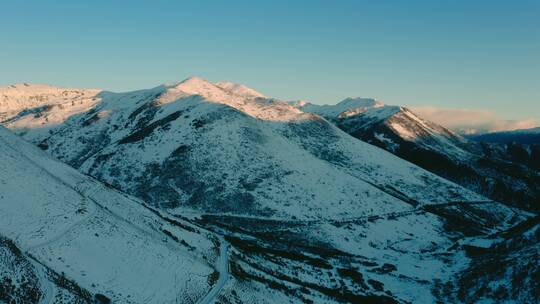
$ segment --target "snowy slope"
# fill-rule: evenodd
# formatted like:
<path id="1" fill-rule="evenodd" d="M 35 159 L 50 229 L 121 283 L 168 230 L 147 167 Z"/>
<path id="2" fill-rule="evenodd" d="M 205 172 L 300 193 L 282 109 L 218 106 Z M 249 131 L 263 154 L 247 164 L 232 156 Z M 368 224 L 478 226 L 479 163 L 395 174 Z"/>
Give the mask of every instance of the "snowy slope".
<path id="1" fill-rule="evenodd" d="M 223 303 L 343 302 L 358 303 L 435 302 L 443 297 L 432 292 L 438 283 L 447 283 L 469 266 L 471 261 L 460 242 L 471 242 L 502 231 L 526 219 L 528 215 L 490 200 L 434 175 L 383 150 L 353 138 L 319 115 L 305 112 L 285 102 L 260 96 L 246 89 L 237 90 L 219 83 L 214 84 L 199 78 L 191 78 L 182 82 L 126 93 L 99 92 L 94 106 L 87 111 L 71 116 L 45 136 L 21 125 L 15 127 L 12 122 L 8 126 L 34 142 L 51 154 L 92 176 L 136 196 L 174 215 L 223 235 L 219 256 L 227 257 L 230 276 L 220 277 L 210 295 Z M 359 100 L 365 109 L 387 109 L 376 102 Z M 365 111 L 352 108 L 358 101 L 350 101 L 343 106 L 349 113 Z M 225 267 L 216 267 L 223 273 Z"/>
<path id="2" fill-rule="evenodd" d="M 436 174 L 453 181 L 473 191 L 508 204 L 536 212 L 540 211 L 540 161 L 537 147 L 522 147 L 515 145 L 498 145 L 480 144 L 469 141 L 441 126 L 421 118 L 407 108 L 396 106 L 389 106 L 371 99 L 353 99 L 349 98 L 335 105 L 326 105 L 322 106 L 310 104 L 296 105 L 299 109 L 320 114 L 354 137 L 375 145 Z"/>
<path id="3" fill-rule="evenodd" d="M 507 231 L 498 235 L 497 241 L 487 247 L 476 247 L 472 246 L 468 248 L 468 254 L 472 259 L 470 266 L 457 277 L 452 283 L 459 288 L 458 297 L 450 295 L 446 300 L 453 302 L 512 303 L 540 303 L 540 262 L 540 216 L 536 216 Z"/>
<path id="4" fill-rule="evenodd" d="M 335 105 L 317 105 L 309 104 L 299 107 L 304 111 L 316 113 L 330 120 L 338 123 L 340 127 L 350 134 L 360 133 L 367 129 L 371 129 L 379 125 L 383 124 L 389 128 L 395 134 L 406 141 L 413 142 L 418 145 L 427 146 L 431 149 L 436 149 L 448 154 L 464 154 L 463 147 L 465 140 L 458 135 L 443 127 L 422 119 L 408 109 L 403 107 L 386 105 L 380 101 L 367 98 L 348 98 Z M 378 137 L 384 137 L 385 134 L 380 133 Z"/>
<path id="5" fill-rule="evenodd" d="M 59 304 L 66 303 L 94 303 L 95 297 L 87 290 L 81 287 L 75 282 L 70 280 L 60 273 L 58 273 L 37 261 L 34 257 L 21 251 L 13 241 L 0 235 L 0 302 L 4 303 L 54 303 Z M 98 294 L 96 298 L 105 299 L 103 296 Z"/>
<path id="6" fill-rule="evenodd" d="M 60 105 L 74 100 L 78 100 L 94 96 L 101 90 L 93 89 L 60 88 L 47 85 L 37 84 L 30 84 L 25 83 L 21 84 L 17 84 L 5 87 L 0 87 L 0 107 L 3 113 L 10 113 L 46 105 Z"/>
<path id="7" fill-rule="evenodd" d="M 24 129 L 31 129 L 33 134 L 37 137 L 42 137 L 47 135 L 49 130 L 53 127 L 63 123 L 66 119 L 73 115 L 87 111 L 95 104 L 97 99 L 94 97 L 101 91 L 94 89 L 59 88 L 46 85 L 27 84 L 23 83 L 0 88 L 0 123 L 15 129 L 19 129 L 19 132 L 24 132 Z"/>
<path id="8" fill-rule="evenodd" d="M 249 96 L 254 97 L 265 98 L 265 96 L 261 93 L 253 89 L 241 84 L 231 83 L 233 82 L 222 81 L 224 82 L 219 82 L 213 83 L 217 86 L 231 93 L 238 95 Z"/>
<path id="9" fill-rule="evenodd" d="M 44 272 L 36 269 L 45 267 L 65 276 L 93 294 L 103 294 L 117 303 L 160 303 L 201 298 L 210 288 L 207 278 L 213 273 L 213 242 L 203 233 L 197 233 L 176 227 L 164 221 L 132 198 L 113 190 L 90 178 L 82 175 L 75 170 L 48 157 L 40 150 L 2 128 L 0 132 L 0 213 L 2 217 L 0 224 L 0 235 L 12 240 L 25 254 L 35 260 L 34 271 L 26 262 L 27 272 Z M 42 274 L 38 285 L 34 276 L 34 281 L 43 297 L 49 293 L 54 297 L 60 294 L 55 291 L 47 290 L 55 278 L 50 274 Z M 178 242 L 167 234 L 165 230 L 186 244 Z M 203 260 L 204 252 L 208 256 Z"/>

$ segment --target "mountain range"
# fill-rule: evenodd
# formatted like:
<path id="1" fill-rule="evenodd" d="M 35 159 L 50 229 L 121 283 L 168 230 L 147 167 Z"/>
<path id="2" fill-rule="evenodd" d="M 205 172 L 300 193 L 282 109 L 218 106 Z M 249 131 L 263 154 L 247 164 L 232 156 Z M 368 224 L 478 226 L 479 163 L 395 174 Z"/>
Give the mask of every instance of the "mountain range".
<path id="1" fill-rule="evenodd" d="M 429 171 L 482 195 L 512 206 L 538 213 L 540 209 L 540 169 L 538 165 L 539 157 L 540 141 L 535 145 L 525 145 L 518 143 L 503 144 L 482 141 L 483 135 L 474 140 L 469 140 L 441 126 L 420 117 L 407 108 L 398 106 L 388 106 L 377 100 L 361 98 L 349 98 L 335 105 L 326 105 L 322 106 L 301 102 L 290 103 L 304 111 L 315 113 L 320 115 L 354 137 L 382 148 Z"/>
<path id="2" fill-rule="evenodd" d="M 1 208 L 8 221 L 1 224 L 0 269 L 0 300 L 25 302 L 23 295 L 33 295 L 27 303 L 42 303 L 53 297 L 69 302 L 112 301 L 116 303 L 273 303 L 296 302 L 319 303 L 398 303 L 534 301 L 539 299 L 538 259 L 538 172 L 521 163 L 509 161 L 507 152 L 468 141 L 442 127 L 420 118 L 406 108 L 386 105 L 373 99 L 348 99 L 334 106 L 320 106 L 302 102 L 287 102 L 268 97 L 245 86 L 227 82 L 214 83 L 195 77 L 174 83 L 132 92 L 116 93 L 91 89 L 67 89 L 42 85 L 20 84 L 0 89 L 0 122 L 22 138 L 0 128 Z M 491 186 L 517 199 L 500 199 L 497 192 L 481 183 L 482 177 Z M 502 261 L 507 264 L 504 273 L 494 271 Z M 462 180 L 452 171 L 471 172 Z"/>
<path id="3" fill-rule="evenodd" d="M 515 143 L 529 145 L 535 145 L 537 148 L 540 143 L 540 127 L 536 128 L 524 129 L 500 132 L 494 132 L 477 135 L 468 136 L 473 140 L 482 142 L 501 143 Z"/>

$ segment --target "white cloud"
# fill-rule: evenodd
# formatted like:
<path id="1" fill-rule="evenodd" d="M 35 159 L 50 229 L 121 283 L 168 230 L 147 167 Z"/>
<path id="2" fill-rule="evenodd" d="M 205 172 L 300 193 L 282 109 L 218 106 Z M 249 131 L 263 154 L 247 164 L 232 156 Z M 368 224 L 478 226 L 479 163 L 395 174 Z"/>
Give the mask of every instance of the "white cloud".
<path id="1" fill-rule="evenodd" d="M 511 130 L 533 128 L 539 125 L 538 120 L 532 118 L 520 120 L 506 120 L 499 117 L 494 113 L 488 110 L 475 110 L 450 108 L 428 107 L 416 107 L 411 109 L 422 117 L 442 125 L 459 133 L 469 134 Z"/>

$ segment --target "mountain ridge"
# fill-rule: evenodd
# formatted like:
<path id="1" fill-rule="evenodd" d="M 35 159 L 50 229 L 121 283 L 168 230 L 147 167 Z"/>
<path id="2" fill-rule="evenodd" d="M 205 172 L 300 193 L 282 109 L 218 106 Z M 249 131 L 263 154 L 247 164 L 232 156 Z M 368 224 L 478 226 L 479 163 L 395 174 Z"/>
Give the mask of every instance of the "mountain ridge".
<path id="1" fill-rule="evenodd" d="M 207 294 L 223 302 L 278 303 L 289 301 L 323 303 L 347 302 L 386 303 L 432 302 L 456 299 L 464 303 L 476 297 L 459 298 L 460 290 L 454 279 L 470 270 L 490 271 L 470 255 L 467 248 L 484 248 L 499 243 L 499 235 L 530 218 L 532 214 L 493 201 L 433 174 L 388 152 L 350 136 L 329 119 L 300 110 L 285 102 L 276 99 L 233 93 L 202 79 L 191 80 L 144 90 L 123 93 L 99 92 L 91 107 L 73 114 L 69 105 L 17 116 L 5 124 L 53 156 L 102 182 L 145 201 L 152 212 L 169 224 L 180 222 L 179 226 L 209 231 L 223 238 L 219 251 L 215 245 L 193 246 L 197 256 L 206 252 L 227 257 L 230 274 L 217 267 L 229 280 L 217 279 L 217 290 Z M 513 285 L 508 287 L 525 299 L 534 298 L 532 292 Z M 60 114 L 56 111 L 67 111 L 60 124 L 51 124 L 46 118 Z M 522 249 L 517 246 L 499 257 L 504 258 Z M 216 277 L 208 282 L 197 285 L 206 291 Z M 358 118 L 358 111 L 342 119 Z M 96 195 L 90 186 L 84 193 Z M 500 277 L 486 277 L 495 282 L 500 282 Z M 182 239 L 185 232 L 172 236 Z M 29 126 L 45 127 L 47 132 Z M 493 298 L 493 293 L 487 292 L 486 298 Z"/>
<path id="2" fill-rule="evenodd" d="M 521 147 L 481 144 L 469 140 L 441 126 L 421 118 L 405 107 L 388 106 L 381 103 L 370 105 L 360 104 L 358 109 L 353 103 L 350 107 L 344 108 L 338 104 L 334 106 L 302 106 L 298 108 L 322 115 L 352 136 L 382 148 L 425 169 L 476 192 L 507 204 L 535 212 L 540 211 L 540 176 L 534 150 L 527 156 L 521 156 L 528 153 Z"/>

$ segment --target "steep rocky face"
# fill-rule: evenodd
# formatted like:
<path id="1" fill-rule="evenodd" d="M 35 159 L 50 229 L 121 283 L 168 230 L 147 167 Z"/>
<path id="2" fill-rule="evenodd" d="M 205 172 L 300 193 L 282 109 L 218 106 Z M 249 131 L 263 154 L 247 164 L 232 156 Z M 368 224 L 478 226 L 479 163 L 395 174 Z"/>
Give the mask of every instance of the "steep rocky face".
<path id="1" fill-rule="evenodd" d="M 537 146 L 528 148 L 517 145 L 482 144 L 469 141 L 438 125 L 420 118 L 406 108 L 384 105 L 376 101 L 366 103 L 365 99 L 348 99 L 337 105 L 329 106 L 303 105 L 300 109 L 318 113 L 334 123 L 340 128 L 358 139 L 371 143 L 438 175 L 455 182 L 471 190 L 496 200 L 527 210 L 535 212 L 540 211 L 540 173 L 537 163 Z"/>

